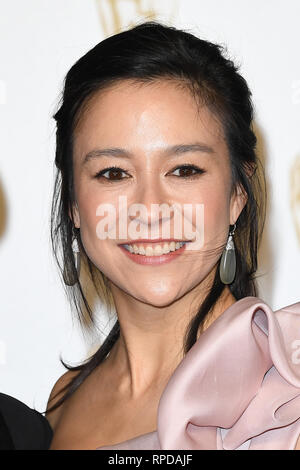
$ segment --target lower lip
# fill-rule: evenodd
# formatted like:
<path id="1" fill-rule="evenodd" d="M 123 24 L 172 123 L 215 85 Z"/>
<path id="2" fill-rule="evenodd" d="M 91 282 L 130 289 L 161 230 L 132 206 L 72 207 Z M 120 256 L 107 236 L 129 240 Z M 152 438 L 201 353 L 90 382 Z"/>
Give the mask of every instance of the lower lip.
<path id="1" fill-rule="evenodd" d="M 132 253 L 125 248 L 121 245 L 119 245 L 122 251 L 133 261 L 138 264 L 147 265 L 159 265 L 170 262 L 182 254 L 185 250 L 186 244 L 183 245 L 183 246 L 175 251 L 172 251 L 167 254 L 165 254 L 158 256 L 153 256 L 137 255 L 139 254 Z"/>

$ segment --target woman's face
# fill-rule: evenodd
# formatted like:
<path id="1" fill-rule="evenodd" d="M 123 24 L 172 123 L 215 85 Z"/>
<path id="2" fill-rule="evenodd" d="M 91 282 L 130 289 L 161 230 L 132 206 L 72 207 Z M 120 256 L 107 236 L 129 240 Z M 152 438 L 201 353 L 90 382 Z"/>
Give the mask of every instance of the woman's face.
<path id="1" fill-rule="evenodd" d="M 97 268 L 106 275 L 116 288 L 143 302 L 156 306 L 167 306 L 200 284 L 212 270 L 222 253 L 222 247 L 227 241 L 229 225 L 236 221 L 246 201 L 241 191 L 231 194 L 231 171 L 228 151 L 221 126 L 206 107 L 198 107 L 189 92 L 169 81 L 138 84 L 125 80 L 95 95 L 84 112 L 74 135 L 74 179 L 76 204 L 73 209 L 76 228 L 80 227 L 81 238 L 87 255 Z M 163 243 L 151 243 L 150 238 L 158 239 L 195 240 L 187 243 L 177 256 L 164 254 L 159 249 L 167 251 L 173 246 Z M 142 254 L 132 255 L 121 246 L 134 239 L 149 239 L 150 242 L 136 243 Z M 151 204 L 166 204 L 169 209 L 165 213 L 151 212 Z M 104 203 L 116 211 L 110 211 L 110 225 L 100 224 L 108 220 L 108 212 L 102 211 Z M 189 222 L 197 235 L 187 234 L 183 224 Z M 141 204 L 141 212 L 130 212 L 131 204 Z M 110 230 L 108 238 L 103 239 L 103 226 Z M 184 204 L 192 205 L 192 212 L 184 212 Z M 127 206 L 127 212 L 121 212 L 121 202 Z M 174 216 L 181 210 L 182 219 Z M 106 170 L 113 166 L 120 170 Z"/>

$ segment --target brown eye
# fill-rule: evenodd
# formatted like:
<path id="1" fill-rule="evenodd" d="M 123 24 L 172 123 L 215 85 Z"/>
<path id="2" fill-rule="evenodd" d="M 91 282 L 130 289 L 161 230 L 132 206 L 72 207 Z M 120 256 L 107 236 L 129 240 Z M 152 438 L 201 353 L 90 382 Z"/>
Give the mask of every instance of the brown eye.
<path id="1" fill-rule="evenodd" d="M 204 173 L 204 170 L 201 169 L 194 165 L 183 165 L 181 166 L 176 168 L 172 173 L 174 173 L 175 171 L 179 172 L 180 173 L 174 176 L 185 178 L 190 178 L 198 175 L 199 174 Z"/>
<path id="2" fill-rule="evenodd" d="M 119 167 L 111 167 L 100 171 L 100 172 L 95 175 L 96 178 L 100 178 L 103 177 L 108 180 L 113 181 L 118 181 L 124 179 L 122 176 L 122 173 L 125 174 L 127 173 Z M 108 176 L 103 176 L 106 174 L 108 174 Z"/>

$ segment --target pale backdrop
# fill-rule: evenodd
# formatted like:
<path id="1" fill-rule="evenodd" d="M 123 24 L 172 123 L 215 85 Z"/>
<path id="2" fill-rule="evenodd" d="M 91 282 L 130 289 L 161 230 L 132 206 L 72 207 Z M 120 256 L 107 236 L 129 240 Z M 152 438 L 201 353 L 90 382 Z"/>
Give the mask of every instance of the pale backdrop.
<path id="1" fill-rule="evenodd" d="M 0 391 L 14 396 L 41 411 L 45 408 L 48 396 L 54 383 L 64 370 L 59 361 L 60 354 L 67 361 L 75 363 L 83 359 L 99 339 L 99 335 L 83 335 L 72 318 L 50 250 L 49 235 L 50 200 L 53 183 L 54 137 L 54 121 L 50 118 L 55 109 L 65 74 L 77 59 L 118 26 L 126 25 L 149 14 L 151 7 L 159 19 L 170 21 L 176 26 L 187 28 L 201 37 L 227 45 L 232 58 L 241 64 L 241 71 L 252 89 L 256 112 L 256 124 L 260 141 L 259 147 L 265 164 L 269 194 L 268 216 L 260 256 L 260 296 L 274 309 L 300 301 L 299 277 L 300 271 L 300 147 L 299 133 L 300 119 L 300 87 L 299 30 L 300 4 L 298 0 L 213 0 L 143 1 L 123 0 L 116 1 L 118 15 L 112 16 L 112 1 L 78 0 L 0 0 L 0 268 Z M 99 318 L 105 326 L 106 319 L 105 313 L 99 310 Z"/>

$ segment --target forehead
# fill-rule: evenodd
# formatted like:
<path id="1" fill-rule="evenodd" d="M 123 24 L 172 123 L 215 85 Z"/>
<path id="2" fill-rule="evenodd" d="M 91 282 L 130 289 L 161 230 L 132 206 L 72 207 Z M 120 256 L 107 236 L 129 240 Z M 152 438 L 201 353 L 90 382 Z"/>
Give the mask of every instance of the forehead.
<path id="1" fill-rule="evenodd" d="M 204 141 L 209 145 L 224 145 L 223 129 L 218 119 L 207 107 L 194 97 L 189 89 L 181 83 L 169 80 L 163 80 L 148 82 L 138 82 L 131 80 L 123 80 L 95 93 L 86 103 L 83 108 L 74 135 L 75 151 L 84 151 L 103 143 L 108 145 L 133 146 L 144 148 L 148 146 L 163 145 L 199 140 Z"/>

